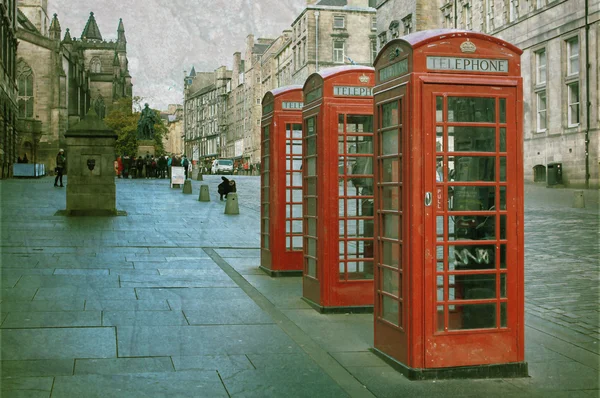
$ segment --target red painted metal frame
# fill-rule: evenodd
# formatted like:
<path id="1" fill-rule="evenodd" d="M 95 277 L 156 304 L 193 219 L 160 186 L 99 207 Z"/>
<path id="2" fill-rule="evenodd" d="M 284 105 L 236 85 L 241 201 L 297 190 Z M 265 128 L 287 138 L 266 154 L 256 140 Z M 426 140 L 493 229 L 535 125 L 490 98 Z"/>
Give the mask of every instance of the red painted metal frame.
<path id="1" fill-rule="evenodd" d="M 402 117 L 400 152 L 398 167 L 402 176 L 400 200 L 403 212 L 398 234 L 401 238 L 402 250 L 394 255 L 402 268 L 402 278 L 396 281 L 402 295 L 398 326 L 382 318 L 383 281 L 379 272 L 375 273 L 375 349 L 410 369 L 420 370 L 523 362 L 524 358 L 524 272 L 522 112 L 522 80 L 520 76 L 520 49 L 499 39 L 478 33 L 463 31 L 440 30 L 419 32 L 389 42 L 380 52 L 375 63 L 376 75 L 374 123 L 375 137 L 374 169 L 376 190 L 375 221 L 375 265 L 378 271 L 386 267 L 382 265 L 382 197 L 377 197 L 382 181 L 380 135 L 383 105 L 392 101 L 402 101 L 403 105 L 399 112 Z M 498 149 L 485 155 L 495 158 L 496 179 L 492 183 L 436 183 L 436 156 L 469 156 L 468 152 L 451 155 L 446 151 L 436 153 L 436 96 L 490 97 L 505 98 L 507 119 L 505 124 L 492 123 L 498 133 L 500 126 L 506 129 L 506 154 Z M 501 185 L 506 187 L 506 209 L 497 208 L 481 214 L 497 217 L 506 216 L 506 236 L 489 241 L 499 254 L 501 244 L 506 245 L 506 270 L 500 268 L 500 260 L 496 260 L 493 270 L 477 272 L 436 271 L 436 247 L 439 243 L 436 228 L 436 215 L 448 216 L 450 209 L 436 210 L 436 193 L 440 192 L 442 205 L 447 207 L 448 189 L 453 185 L 472 186 L 488 186 L 495 189 L 497 205 Z M 495 299 L 470 299 L 467 304 L 507 302 L 508 310 L 505 327 L 500 325 L 500 309 L 496 309 L 496 327 L 449 330 L 448 323 L 451 316 L 447 307 L 444 313 L 445 329 L 437 331 L 437 276 L 445 276 L 443 305 L 450 306 L 459 303 L 448 298 L 448 275 L 487 274 L 494 275 L 506 274 L 507 286 L 506 298 L 500 297 L 500 281 L 496 280 Z M 496 59 L 508 60 L 508 72 L 486 73 L 482 72 L 428 71 L 426 63 L 427 56 Z M 401 74 L 388 73 L 384 82 L 380 78 L 382 69 L 392 70 L 391 64 L 406 62 Z M 506 182 L 499 181 L 500 157 L 506 158 Z M 433 193 L 433 205 L 425 206 L 426 192 Z M 451 245 L 446 235 L 444 247 Z M 496 234 L 501 230 L 496 224 Z M 454 210 L 453 215 L 463 214 Z"/>
<path id="2" fill-rule="evenodd" d="M 303 99 L 302 86 L 296 85 L 283 87 L 267 92 L 262 100 L 263 114 L 261 125 L 261 146 L 262 156 L 268 156 L 270 164 L 268 170 L 260 170 L 263 175 L 268 171 L 268 201 L 264 195 L 265 183 L 261 177 L 261 269 L 272 276 L 302 276 L 303 258 L 302 250 L 294 250 L 287 246 L 286 237 L 291 239 L 292 234 L 286 232 L 286 224 L 292 220 L 286 213 L 286 208 L 293 204 L 291 197 L 289 203 L 286 197 L 287 191 L 293 187 L 286 182 L 286 176 L 292 157 L 287 155 L 286 146 L 289 140 L 286 134 L 288 125 L 302 125 L 302 103 Z M 270 133 L 266 141 L 264 132 L 267 126 Z M 264 221 L 268 222 L 268 234 L 264 225 Z M 294 107 L 284 107 L 284 103 L 294 105 Z M 265 248 L 265 238 L 269 241 Z M 268 213 L 264 210 L 268 204 Z M 301 201 L 295 204 L 301 206 Z M 301 215 L 297 219 L 301 222 Z M 265 151 L 268 144 L 268 153 Z M 300 240 L 303 235 L 299 234 Z"/>
<path id="3" fill-rule="evenodd" d="M 338 114 L 372 115 L 373 105 L 372 96 L 364 97 L 347 95 L 343 96 L 334 96 L 334 86 L 367 87 L 370 94 L 374 81 L 373 68 L 361 66 L 345 66 L 327 69 L 309 76 L 304 86 L 303 133 L 303 156 L 304 234 L 305 238 L 304 249 L 303 299 L 322 312 L 333 312 L 337 310 L 352 309 L 356 311 L 371 311 L 373 303 L 373 280 L 340 280 L 339 231 L 339 221 L 338 148 Z M 313 122 L 316 133 L 316 161 L 307 149 L 307 135 L 312 134 Z M 311 243 L 316 245 L 316 255 L 312 256 L 309 252 Z M 311 276 L 310 264 L 316 264 L 316 277 Z M 315 162 L 316 174 L 309 175 L 309 168 L 313 170 L 310 162 Z M 315 235 L 311 235 L 310 223 L 316 223 Z M 316 186 L 316 192 L 312 192 L 310 186 L 314 182 Z M 312 216 L 310 209 L 316 207 L 316 213 Z"/>

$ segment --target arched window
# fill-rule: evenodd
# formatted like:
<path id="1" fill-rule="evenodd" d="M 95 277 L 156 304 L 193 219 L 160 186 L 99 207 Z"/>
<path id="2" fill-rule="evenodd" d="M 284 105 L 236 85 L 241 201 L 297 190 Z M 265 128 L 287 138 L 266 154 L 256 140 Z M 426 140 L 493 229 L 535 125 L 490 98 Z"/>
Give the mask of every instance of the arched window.
<path id="1" fill-rule="evenodd" d="M 33 90 L 33 73 L 29 65 L 20 60 L 17 66 L 18 92 L 19 118 L 33 118 L 34 101 Z"/>
<path id="2" fill-rule="evenodd" d="M 102 71 L 101 63 L 99 58 L 98 57 L 94 57 L 90 62 L 90 72 L 93 73 L 101 73 Z"/>

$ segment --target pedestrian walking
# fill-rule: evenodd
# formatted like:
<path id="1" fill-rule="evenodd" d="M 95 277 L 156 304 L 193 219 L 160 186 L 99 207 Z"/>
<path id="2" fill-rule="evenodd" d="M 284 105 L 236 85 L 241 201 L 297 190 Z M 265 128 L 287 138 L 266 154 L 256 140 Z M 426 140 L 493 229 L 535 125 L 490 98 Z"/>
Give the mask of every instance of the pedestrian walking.
<path id="1" fill-rule="evenodd" d="M 148 152 L 145 159 L 145 175 L 146 179 L 149 179 L 151 177 L 152 169 L 152 160 Z"/>
<path id="2" fill-rule="evenodd" d="M 55 167 L 56 176 L 54 184 L 55 187 L 63 187 L 63 173 L 64 169 L 66 166 L 66 157 L 64 154 L 64 150 L 60 149 L 57 155 L 56 160 L 56 169 Z M 60 185 L 57 184 L 60 182 Z"/>
<path id="3" fill-rule="evenodd" d="M 144 161 L 142 157 L 143 156 L 139 156 L 136 162 L 137 174 L 137 178 L 143 178 L 143 175 Z"/>
<path id="4" fill-rule="evenodd" d="M 129 177 L 130 159 L 128 155 L 126 154 L 125 154 L 122 160 L 123 170 L 123 177 L 124 179 L 128 179 Z"/>
<path id="5" fill-rule="evenodd" d="M 130 164 L 129 168 L 132 179 L 135 179 L 137 176 L 137 168 L 135 155 L 130 158 Z"/>
<path id="6" fill-rule="evenodd" d="M 121 156 L 120 155 L 117 159 L 117 167 L 118 171 L 117 174 L 118 178 L 121 178 L 123 173 L 123 161 Z"/>
<path id="7" fill-rule="evenodd" d="M 188 168 L 190 163 L 185 154 L 182 157 L 181 165 L 184 167 L 184 171 L 185 179 L 189 178 L 188 177 Z"/>

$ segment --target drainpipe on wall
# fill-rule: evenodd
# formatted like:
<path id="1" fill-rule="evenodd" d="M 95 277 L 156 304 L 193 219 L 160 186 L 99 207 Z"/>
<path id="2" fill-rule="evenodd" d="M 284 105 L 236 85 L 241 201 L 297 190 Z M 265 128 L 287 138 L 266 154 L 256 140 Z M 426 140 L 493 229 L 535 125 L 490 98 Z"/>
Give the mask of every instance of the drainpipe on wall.
<path id="1" fill-rule="evenodd" d="M 314 11 L 316 25 L 315 28 L 315 32 L 316 36 L 315 41 L 316 39 L 315 59 L 315 63 L 316 67 L 315 72 L 318 72 L 319 68 L 318 59 L 318 53 L 319 49 L 318 45 L 319 29 L 319 11 Z"/>
<path id="2" fill-rule="evenodd" d="M 586 120 L 585 143 L 585 164 L 586 168 L 585 173 L 585 188 L 589 189 L 590 176 L 589 153 L 589 145 L 590 141 L 589 137 L 590 125 L 590 112 L 591 108 L 590 93 L 590 71 L 591 71 L 589 59 L 589 31 L 590 27 L 588 18 L 589 16 L 589 11 L 588 4 L 589 0 L 585 0 L 585 44 L 586 82 Z"/>
<path id="3" fill-rule="evenodd" d="M 457 29 L 457 21 L 458 17 L 457 6 L 458 8 L 457 0 L 454 0 L 453 10 L 454 16 L 454 29 Z"/>

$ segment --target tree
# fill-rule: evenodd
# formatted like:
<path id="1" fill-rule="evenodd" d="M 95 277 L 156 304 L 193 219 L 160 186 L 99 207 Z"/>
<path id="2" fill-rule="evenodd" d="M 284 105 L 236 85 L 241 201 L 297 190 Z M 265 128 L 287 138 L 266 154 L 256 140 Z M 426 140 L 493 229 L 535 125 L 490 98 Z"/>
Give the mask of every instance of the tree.
<path id="1" fill-rule="evenodd" d="M 121 98 L 116 102 L 104 120 L 107 125 L 114 130 L 118 137 L 116 143 L 115 150 L 118 155 L 122 155 L 137 156 L 138 145 L 137 138 L 137 124 L 140 117 L 140 112 L 133 112 L 132 109 L 140 109 L 139 104 L 143 99 L 139 97 L 132 98 Z M 160 117 L 160 111 L 154 110 L 156 114 L 156 121 L 154 125 L 154 139 L 155 153 L 160 154 L 164 153 L 164 147 L 162 141 L 168 130 L 164 123 Z"/>

